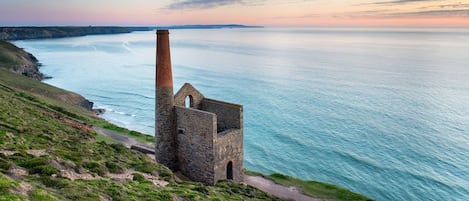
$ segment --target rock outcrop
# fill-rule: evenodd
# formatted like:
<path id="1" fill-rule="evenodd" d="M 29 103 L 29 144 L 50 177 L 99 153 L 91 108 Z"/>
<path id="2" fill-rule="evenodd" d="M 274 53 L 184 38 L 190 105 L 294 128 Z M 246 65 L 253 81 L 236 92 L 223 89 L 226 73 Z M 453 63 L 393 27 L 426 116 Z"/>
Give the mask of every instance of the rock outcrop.
<path id="1" fill-rule="evenodd" d="M 40 81 L 45 78 L 43 74 L 38 70 L 41 65 L 33 55 L 14 45 L 8 42 L 0 40 L 0 68 L 3 68 L 18 74 L 20 74 L 34 79 Z M 78 105 L 86 109 L 91 111 L 93 108 L 93 102 L 86 99 L 82 96 L 71 92 L 66 92 L 54 94 L 47 94 L 47 91 L 43 91 L 45 96 L 50 96 L 56 99 L 59 99 L 64 102 L 75 105 Z M 29 90 L 29 86 L 21 86 L 25 90 Z M 36 89 L 36 93 L 42 93 L 41 90 Z"/>
<path id="2" fill-rule="evenodd" d="M 14 45 L 5 41 L 0 40 L 0 66 L 8 69 L 11 71 L 30 77 L 37 80 L 43 80 L 44 76 L 39 70 L 39 66 L 41 65 L 38 61 L 33 55 Z"/>
<path id="3" fill-rule="evenodd" d="M 27 62 L 21 64 L 10 66 L 10 70 L 19 74 L 26 75 L 24 76 L 30 77 L 37 80 L 42 80 L 44 79 L 44 75 L 39 71 L 39 66 L 41 66 L 41 65 L 38 61 L 33 55 L 22 50 L 21 55 Z"/>

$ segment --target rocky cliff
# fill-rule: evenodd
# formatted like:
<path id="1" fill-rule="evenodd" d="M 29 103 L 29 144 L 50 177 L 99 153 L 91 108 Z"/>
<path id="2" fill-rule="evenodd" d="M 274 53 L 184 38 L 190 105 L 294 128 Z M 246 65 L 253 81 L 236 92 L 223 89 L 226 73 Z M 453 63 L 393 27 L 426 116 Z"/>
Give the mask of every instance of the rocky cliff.
<path id="1" fill-rule="evenodd" d="M 14 45 L 5 41 L 0 40 L 0 67 L 6 68 L 14 72 L 33 78 L 37 80 L 42 80 L 44 77 L 42 73 L 39 70 L 40 63 L 38 61 L 33 55 Z"/>
<path id="2" fill-rule="evenodd" d="M 23 75 L 34 79 L 40 81 L 45 77 L 39 70 L 40 63 L 38 61 L 33 55 L 14 45 L 5 41 L 0 40 L 0 68 L 6 69 L 15 73 Z M 55 96 L 59 99 L 70 104 L 78 105 L 88 110 L 92 110 L 93 106 L 93 102 L 92 102 L 77 94 L 69 92 L 62 92 L 64 93 L 50 94 Z M 31 86 L 26 85 L 22 86 L 20 83 L 16 83 L 21 88 L 27 91 L 32 90 Z M 5 77 L 4 81 L 5 80 L 10 80 L 6 78 L 11 76 L 6 75 L 5 71 L 0 71 L 2 74 L 0 77 Z M 14 85 L 17 80 L 17 79 L 11 81 Z M 35 89 L 37 93 L 43 93 Z M 44 94 L 48 94 L 45 91 Z"/>

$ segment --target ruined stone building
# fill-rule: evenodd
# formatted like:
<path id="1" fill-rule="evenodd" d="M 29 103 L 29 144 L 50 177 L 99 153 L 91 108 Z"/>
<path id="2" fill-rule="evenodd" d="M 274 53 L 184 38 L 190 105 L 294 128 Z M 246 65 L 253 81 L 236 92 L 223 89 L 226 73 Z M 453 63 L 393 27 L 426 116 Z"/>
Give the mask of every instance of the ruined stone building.
<path id="1" fill-rule="evenodd" d="M 155 155 L 157 161 L 175 171 L 179 171 L 185 176 L 192 180 L 201 182 L 205 184 L 212 185 L 221 180 L 232 180 L 240 183 L 243 179 L 243 109 L 241 105 L 234 104 L 206 98 L 196 89 L 191 85 L 187 83 L 173 96 L 172 68 L 170 55 L 169 34 L 168 30 L 157 30 L 156 84 L 156 104 L 155 109 L 156 113 L 155 136 L 156 140 Z"/>

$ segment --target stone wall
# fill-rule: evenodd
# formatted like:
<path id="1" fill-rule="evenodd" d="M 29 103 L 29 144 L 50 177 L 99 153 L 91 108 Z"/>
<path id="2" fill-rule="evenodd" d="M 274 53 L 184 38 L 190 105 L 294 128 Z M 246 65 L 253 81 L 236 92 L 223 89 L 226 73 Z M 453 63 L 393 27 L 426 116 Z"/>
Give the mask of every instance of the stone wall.
<path id="1" fill-rule="evenodd" d="M 155 116 L 156 120 L 155 141 L 155 158 L 157 162 L 166 166 L 173 170 L 177 170 L 177 166 L 176 149 L 177 145 L 176 143 L 174 115 L 173 102 L 173 87 L 156 87 L 156 107 Z"/>
<path id="2" fill-rule="evenodd" d="M 202 100 L 201 109 L 202 110 L 214 113 L 217 115 L 217 128 L 218 132 L 222 132 L 229 129 L 240 129 L 242 124 L 241 119 L 242 107 L 243 106 L 239 105 L 206 98 Z"/>
<path id="3" fill-rule="evenodd" d="M 214 170 L 215 168 L 215 180 L 227 180 L 227 166 L 230 161 L 233 163 L 233 181 L 238 182 L 243 182 L 243 131 L 240 129 L 232 129 L 218 134 L 215 150 L 216 152 Z"/>
<path id="4" fill-rule="evenodd" d="M 211 186 L 220 180 L 227 180 L 227 165 L 232 162 L 232 171 L 233 181 L 238 182 L 243 182 L 243 107 L 239 105 L 206 98 L 197 90 L 186 82 L 174 97 L 177 140 L 177 156 L 179 167 L 182 173 L 190 179 L 196 181 L 200 181 Z M 185 101 L 189 95 L 192 103 L 190 108 L 185 107 Z"/>
<path id="5" fill-rule="evenodd" d="M 214 141 L 216 138 L 216 114 L 179 106 L 175 106 L 176 117 L 177 121 L 177 130 L 178 152 L 179 168 L 181 172 L 191 180 L 200 181 L 205 184 L 211 185 L 215 184 L 214 175 Z"/>
<path id="6" fill-rule="evenodd" d="M 204 96 L 197 90 L 191 85 L 189 83 L 185 83 L 177 93 L 174 97 L 174 101 L 175 105 L 184 107 L 185 105 L 185 101 L 187 96 L 190 96 L 192 100 L 192 108 L 195 108 L 200 109 L 200 105 L 204 98 Z"/>

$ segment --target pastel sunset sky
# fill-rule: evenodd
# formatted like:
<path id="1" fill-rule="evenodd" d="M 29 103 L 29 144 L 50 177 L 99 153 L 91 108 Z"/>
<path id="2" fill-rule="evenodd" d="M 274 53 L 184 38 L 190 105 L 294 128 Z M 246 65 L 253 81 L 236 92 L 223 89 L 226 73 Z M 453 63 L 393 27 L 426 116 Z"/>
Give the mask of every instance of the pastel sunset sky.
<path id="1" fill-rule="evenodd" d="M 20 26 L 31 25 L 35 26 L 54 25 L 119 25 L 123 26 L 132 25 L 170 25 L 193 24 L 237 24 L 275 26 L 387 26 L 420 27 L 424 26 L 437 27 L 469 27 L 469 0 L 314 0 L 176 0 L 172 1 L 168 0 L 0 0 L 0 26 Z"/>

